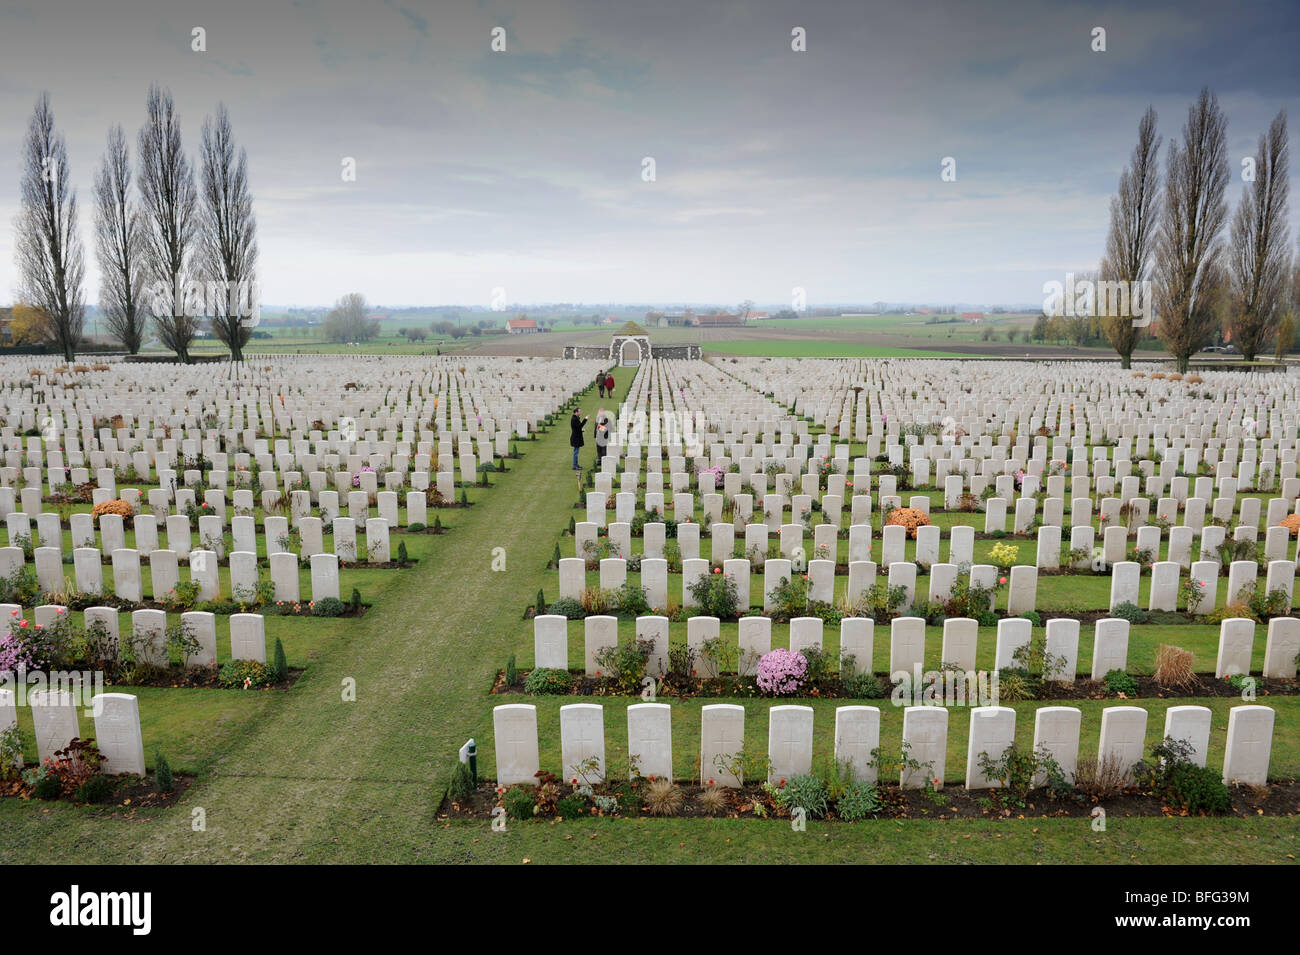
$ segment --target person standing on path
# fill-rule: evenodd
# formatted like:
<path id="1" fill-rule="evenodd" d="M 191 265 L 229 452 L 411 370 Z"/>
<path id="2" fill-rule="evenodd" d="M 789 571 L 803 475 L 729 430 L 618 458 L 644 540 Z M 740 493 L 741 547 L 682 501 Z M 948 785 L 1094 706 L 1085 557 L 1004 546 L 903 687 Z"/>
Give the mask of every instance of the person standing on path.
<path id="1" fill-rule="evenodd" d="M 574 470 L 581 470 L 579 463 L 579 453 L 584 444 L 583 429 L 588 418 L 582 415 L 580 408 L 575 408 L 570 421 L 571 429 L 571 436 L 570 443 L 573 451 L 572 466 Z"/>
<path id="2" fill-rule="evenodd" d="M 600 398 L 604 398 L 606 395 L 606 378 L 605 373 L 601 372 L 597 376 L 596 382 L 598 386 Z"/>
<path id="3" fill-rule="evenodd" d="M 606 410 L 602 408 L 597 413 L 593 434 L 596 446 L 596 467 L 599 468 L 605 455 L 609 437 L 609 416 Z"/>
<path id="4" fill-rule="evenodd" d="M 611 373 L 606 376 L 604 381 L 604 385 L 606 393 L 609 397 L 613 397 L 615 386 L 615 381 Z"/>

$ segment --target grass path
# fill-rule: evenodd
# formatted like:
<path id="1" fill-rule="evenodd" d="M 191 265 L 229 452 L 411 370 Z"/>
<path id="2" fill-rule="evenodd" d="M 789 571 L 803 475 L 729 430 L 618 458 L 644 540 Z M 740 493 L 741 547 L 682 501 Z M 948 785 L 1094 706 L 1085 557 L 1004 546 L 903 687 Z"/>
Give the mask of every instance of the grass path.
<path id="1" fill-rule="evenodd" d="M 455 529 L 368 614 L 349 629 L 342 649 L 321 656 L 291 691 L 275 697 L 245 731 L 214 759 L 213 767 L 176 809 L 158 813 L 146 821 L 111 818 L 112 811 L 4 800 L 0 808 L 0 859 L 7 861 L 162 862 L 414 861 L 428 859 L 433 818 L 457 749 L 469 735 L 490 733 L 492 699 L 485 691 L 504 662 L 524 607 L 546 579 L 556 535 L 566 524 L 576 492 L 564 420 L 529 444 L 520 465 L 494 477 L 495 487 L 482 504 L 456 513 Z M 191 830 L 191 811 L 200 806 L 206 812 L 206 832 Z M 506 572 L 491 570 L 495 547 L 505 548 Z M 345 680 L 355 680 L 355 702 L 342 702 Z M 584 410 L 594 414 L 597 399 L 584 397 Z"/>

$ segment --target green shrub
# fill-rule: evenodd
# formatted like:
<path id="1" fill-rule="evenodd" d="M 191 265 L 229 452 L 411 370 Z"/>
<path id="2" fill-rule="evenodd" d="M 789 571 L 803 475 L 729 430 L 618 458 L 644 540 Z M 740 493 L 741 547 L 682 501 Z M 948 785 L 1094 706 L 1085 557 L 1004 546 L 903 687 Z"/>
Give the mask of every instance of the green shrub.
<path id="1" fill-rule="evenodd" d="M 870 673 L 862 672 L 843 676 L 842 682 L 845 693 L 848 697 L 862 699 L 882 699 L 886 694 L 886 689 L 882 681 Z"/>
<path id="2" fill-rule="evenodd" d="M 1030 611 L 1020 614 L 1021 619 L 1028 619 L 1033 627 L 1038 627 L 1042 626 L 1042 622 L 1041 615 L 1035 611 Z"/>
<path id="3" fill-rule="evenodd" d="M 407 528 L 408 532 L 414 533 L 423 532 L 425 529 L 425 524 L 421 522 L 414 522 L 409 524 Z"/>
<path id="4" fill-rule="evenodd" d="M 874 785 L 864 782 L 853 782 L 848 785 L 835 804 L 836 812 L 841 819 L 848 822 L 854 822 L 873 817 L 883 811 L 884 805 L 879 789 Z"/>
<path id="5" fill-rule="evenodd" d="M 653 641 L 643 640 L 624 640 L 613 646 L 608 646 L 597 652 L 594 659 L 599 671 L 606 677 L 613 681 L 621 692 L 630 695 L 638 692 L 646 672 L 648 660 L 653 647 Z"/>
<path id="6" fill-rule="evenodd" d="M 535 818 L 536 799 L 536 787 L 520 785 L 512 788 L 504 794 L 503 804 L 509 817 L 520 820 L 526 820 Z"/>
<path id="7" fill-rule="evenodd" d="M 508 659 L 504 671 L 505 681 L 507 686 L 513 686 L 517 681 L 517 670 L 516 657 L 513 653 Z"/>
<path id="8" fill-rule="evenodd" d="M 403 564 L 409 563 L 409 559 L 405 541 L 399 541 L 396 557 L 396 563 Z"/>
<path id="9" fill-rule="evenodd" d="M 793 579 L 784 577 L 768 592 L 768 598 L 772 605 L 772 609 L 768 614 L 775 619 L 786 619 L 802 616 L 806 613 L 808 605 L 807 581 L 801 575 L 796 575 Z"/>
<path id="10" fill-rule="evenodd" d="M 1192 760 L 1192 745 L 1185 741 L 1166 738 L 1151 749 L 1151 758 L 1137 763 L 1133 768 L 1134 778 L 1138 786 L 1162 799 L 1165 804 L 1195 814 L 1213 815 L 1227 813 L 1231 807 L 1231 794 L 1219 771 L 1196 765 Z"/>
<path id="11" fill-rule="evenodd" d="M 571 687 L 572 681 L 571 675 L 565 670 L 549 668 L 534 668 L 529 674 L 525 681 L 524 688 L 525 692 L 532 695 L 556 695 L 568 693 Z"/>
<path id="12" fill-rule="evenodd" d="M 355 611 L 360 609 L 362 601 L 360 592 L 358 588 L 354 586 L 351 596 L 351 608 Z"/>
<path id="13" fill-rule="evenodd" d="M 547 610 L 548 614 L 560 615 L 570 619 L 582 619 L 585 615 L 583 607 L 579 600 L 569 597 L 561 597 L 554 601 Z"/>
<path id="14" fill-rule="evenodd" d="M 1126 601 L 1114 607 L 1111 613 L 1112 617 L 1124 619 L 1133 624 L 1144 624 L 1148 622 L 1149 614 L 1132 602 Z"/>
<path id="15" fill-rule="evenodd" d="M 38 778 L 33 788 L 33 796 L 38 799 L 45 800 L 56 800 L 60 794 L 61 786 L 58 777 L 51 772 Z"/>
<path id="16" fill-rule="evenodd" d="M 273 668 L 264 663 L 251 660 L 233 660 L 221 665 L 217 678 L 221 686 L 228 688 L 257 688 L 271 685 L 276 681 Z"/>
<path id="17" fill-rule="evenodd" d="M 315 601 L 312 610 L 313 615 L 319 617 L 337 617 L 343 614 L 347 608 L 345 604 L 339 599 L 330 597 L 325 597 Z"/>
<path id="18" fill-rule="evenodd" d="M 1112 693 L 1118 694 L 1122 693 L 1129 697 L 1136 696 L 1138 689 L 1138 685 L 1136 679 L 1123 670 L 1116 669 L 1106 672 L 1104 679 L 1108 689 Z"/>
<path id="19" fill-rule="evenodd" d="M 543 588 L 539 588 L 535 601 L 535 611 L 538 616 L 546 613 L 546 605 Z"/>
<path id="20" fill-rule="evenodd" d="M 575 819 L 584 814 L 585 806 L 584 801 L 577 797 L 573 796 L 566 796 L 559 799 L 556 805 L 556 815 L 563 819 Z"/>
<path id="21" fill-rule="evenodd" d="M 633 616 L 637 616 L 649 614 L 651 609 L 648 597 L 648 589 L 634 584 L 629 580 L 625 580 L 624 584 L 616 590 L 614 600 L 619 612 Z"/>
<path id="22" fill-rule="evenodd" d="M 697 578 L 688 589 L 699 606 L 700 615 L 719 617 L 719 619 L 728 619 L 738 616 L 741 609 L 741 600 L 734 578 L 724 573 L 713 573 Z"/>
<path id="23" fill-rule="evenodd" d="M 168 762 L 160 749 L 155 749 L 155 782 L 160 793 L 171 793 L 174 788 L 174 777 Z"/>
<path id="24" fill-rule="evenodd" d="M 276 682 L 282 682 L 287 679 L 288 673 L 288 669 L 287 660 L 281 638 L 277 637 L 275 641 L 274 647 L 272 668 Z"/>
<path id="25" fill-rule="evenodd" d="M 816 775 L 807 774 L 792 777 L 785 781 L 785 785 L 776 790 L 776 800 L 781 807 L 789 811 L 799 806 L 805 810 L 808 818 L 823 818 L 828 810 L 828 791 L 825 783 Z"/>
<path id="26" fill-rule="evenodd" d="M 75 801 L 85 803 L 99 803 L 107 801 L 112 795 L 115 787 L 109 776 L 95 775 L 83 782 L 74 792 Z"/>
<path id="27" fill-rule="evenodd" d="M 1169 782 L 1166 792 L 1169 802 L 1192 813 L 1215 815 L 1227 813 L 1231 806 L 1231 796 L 1229 788 L 1223 781 L 1220 771 L 1188 762 L 1178 764 L 1171 770 Z"/>
<path id="28" fill-rule="evenodd" d="M 464 802 L 472 796 L 474 789 L 472 777 L 468 764 L 457 759 L 449 786 L 449 794 L 454 801 Z"/>

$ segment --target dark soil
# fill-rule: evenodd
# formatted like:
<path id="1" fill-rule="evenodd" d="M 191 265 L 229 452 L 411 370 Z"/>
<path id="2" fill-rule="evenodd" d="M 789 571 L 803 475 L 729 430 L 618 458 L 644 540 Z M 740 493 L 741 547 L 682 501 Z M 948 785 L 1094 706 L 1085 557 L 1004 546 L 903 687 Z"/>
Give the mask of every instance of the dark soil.
<path id="1" fill-rule="evenodd" d="M 124 819 L 149 818 L 138 816 L 139 810 L 165 808 L 177 804 L 195 781 L 194 777 L 174 773 L 172 791 L 166 794 L 159 792 L 155 781 L 151 778 L 132 775 L 109 777 L 115 781 L 115 788 L 110 800 L 97 804 L 79 803 L 115 818 Z M 38 804 L 44 801 L 33 799 L 30 788 L 20 780 L 0 782 L 0 798 L 7 797 L 34 801 Z M 57 802 L 76 802 L 71 795 L 61 795 Z"/>

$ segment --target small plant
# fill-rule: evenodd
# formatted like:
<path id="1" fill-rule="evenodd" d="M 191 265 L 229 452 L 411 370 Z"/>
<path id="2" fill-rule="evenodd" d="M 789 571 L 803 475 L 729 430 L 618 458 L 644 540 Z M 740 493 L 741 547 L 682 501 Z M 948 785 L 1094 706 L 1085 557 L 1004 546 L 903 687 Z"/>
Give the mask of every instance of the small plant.
<path id="1" fill-rule="evenodd" d="M 784 786 L 777 788 L 776 803 L 788 813 L 797 808 L 804 809 L 808 818 L 818 819 L 824 817 L 828 809 L 828 793 L 826 784 L 817 776 L 812 774 L 795 775 L 787 780 Z"/>
<path id="2" fill-rule="evenodd" d="M 700 807 L 706 814 L 714 816 L 725 813 L 730 807 L 730 798 L 725 788 L 711 787 L 702 791 L 698 797 Z"/>
<path id="3" fill-rule="evenodd" d="M 1153 674 L 1156 683 L 1162 687 L 1184 689 L 1195 685 L 1199 682 L 1194 674 L 1194 656 L 1192 652 L 1179 647 L 1161 644 L 1157 649 Z"/>
<path id="4" fill-rule="evenodd" d="M 776 649 L 762 656 L 759 661 L 756 682 L 760 689 L 774 696 L 790 695 L 798 691 L 803 684 L 807 673 L 808 665 L 807 659 L 802 654 L 783 649 Z"/>
<path id="5" fill-rule="evenodd" d="M 770 615 L 776 619 L 788 619 L 804 615 L 807 611 L 808 603 L 807 582 L 805 578 L 797 575 L 792 579 L 784 576 L 767 595 L 773 606 Z"/>
<path id="6" fill-rule="evenodd" d="M 1005 570 L 1015 564 L 1019 549 L 1018 545 L 999 543 L 993 546 L 989 553 L 989 559 L 991 563 Z"/>
<path id="7" fill-rule="evenodd" d="M 595 661 L 600 673 L 607 675 L 616 685 L 619 691 L 630 695 L 637 692 L 645 675 L 648 661 L 653 647 L 653 641 L 645 640 L 628 640 L 602 649 L 595 654 Z"/>
<path id="8" fill-rule="evenodd" d="M 1138 685 L 1136 679 L 1123 670 L 1114 669 L 1107 672 L 1104 678 L 1108 691 L 1118 696 L 1129 698 L 1136 696 L 1138 691 Z"/>
<path id="9" fill-rule="evenodd" d="M 514 686 L 517 681 L 517 670 L 516 657 L 513 653 L 507 660 L 504 672 L 505 684 L 508 686 Z"/>
<path id="10" fill-rule="evenodd" d="M 174 777 L 170 766 L 160 749 L 155 749 L 155 782 L 159 792 L 164 794 L 172 792 L 174 788 Z"/>
<path id="11" fill-rule="evenodd" d="M 1198 765 L 1192 761 L 1192 746 L 1185 741 L 1166 738 L 1151 750 L 1152 759 L 1139 762 L 1134 768 L 1134 777 L 1138 786 L 1158 796 L 1168 805 L 1192 814 L 1215 815 L 1226 813 L 1231 808 L 1231 795 L 1228 786 L 1224 783 L 1220 772 Z"/>
<path id="12" fill-rule="evenodd" d="M 96 775 L 81 783 L 74 792 L 73 799 L 78 802 L 92 804 L 105 802 L 111 797 L 115 787 L 111 779 L 102 775 Z"/>
<path id="13" fill-rule="evenodd" d="M 886 696 L 886 687 L 879 679 L 869 672 L 851 672 L 844 676 L 846 668 L 852 667 L 847 658 L 841 661 L 841 680 L 846 697 L 859 699 L 880 699 Z"/>
<path id="14" fill-rule="evenodd" d="M 567 670 L 548 668 L 534 668 L 529 674 L 524 683 L 524 691 L 531 695 L 554 695 L 567 694 L 570 690 L 572 683 L 572 678 Z"/>
<path id="15" fill-rule="evenodd" d="M 548 614 L 564 616 L 569 619 L 582 619 L 586 614 L 582 602 L 574 598 L 568 597 L 562 597 L 554 601 L 548 609 Z"/>
<path id="16" fill-rule="evenodd" d="M 472 778 L 468 764 L 457 759 L 454 766 L 451 780 L 449 786 L 449 794 L 454 801 L 463 803 L 471 797 L 474 790 Z"/>
<path id="17" fill-rule="evenodd" d="M 867 782 L 853 782 L 848 784 L 843 793 L 836 801 L 835 810 L 840 819 L 849 822 L 854 822 L 874 817 L 884 810 L 885 804 L 878 787 Z"/>
<path id="18" fill-rule="evenodd" d="M 1096 761 L 1088 760 L 1080 760 L 1076 769 L 1075 786 L 1086 796 L 1094 800 L 1106 799 L 1119 793 L 1126 785 L 1129 769 L 1115 753 L 1109 752 Z"/>
<path id="19" fill-rule="evenodd" d="M 281 638 L 277 637 L 274 645 L 272 669 L 276 683 L 285 681 L 288 676 L 288 669 L 287 660 Z"/>
<path id="20" fill-rule="evenodd" d="M 506 791 L 503 798 L 503 804 L 508 816 L 518 820 L 527 820 L 535 817 L 537 808 L 535 787 L 520 785 Z"/>
<path id="21" fill-rule="evenodd" d="M 684 796 L 681 790 L 669 779 L 660 778 L 653 781 L 645 788 L 645 804 L 651 815 L 660 816 L 670 816 L 678 814 L 684 805 Z"/>
<path id="22" fill-rule="evenodd" d="M 232 660 L 221 665 L 218 672 L 218 681 L 224 688 L 254 689 L 269 686 L 277 682 L 273 668 L 264 663 L 253 660 Z"/>
<path id="23" fill-rule="evenodd" d="M 615 590 L 611 601 L 618 609 L 622 613 L 634 616 L 646 615 L 651 612 L 647 588 L 633 584 L 631 580 L 625 580 L 624 584 Z"/>
<path id="24" fill-rule="evenodd" d="M 1150 618 L 1148 612 L 1143 610 L 1135 604 L 1129 601 L 1125 601 L 1113 608 L 1110 614 L 1114 617 L 1126 620 L 1131 624 L 1146 624 Z"/>
<path id="25" fill-rule="evenodd" d="M 331 597 L 325 597 L 313 602 L 311 610 L 314 616 L 330 618 L 340 616 L 347 610 L 347 606 L 339 599 Z"/>
<path id="26" fill-rule="evenodd" d="M 19 768 L 22 764 L 23 754 L 22 736 L 19 728 L 16 724 L 0 732 L 0 780 L 14 780 L 20 777 Z"/>
<path id="27" fill-rule="evenodd" d="M 741 610 L 741 602 L 735 580 L 731 575 L 718 571 L 713 573 L 699 577 L 688 588 L 693 598 L 699 605 L 701 614 L 717 617 L 721 620 L 735 618 Z"/>

